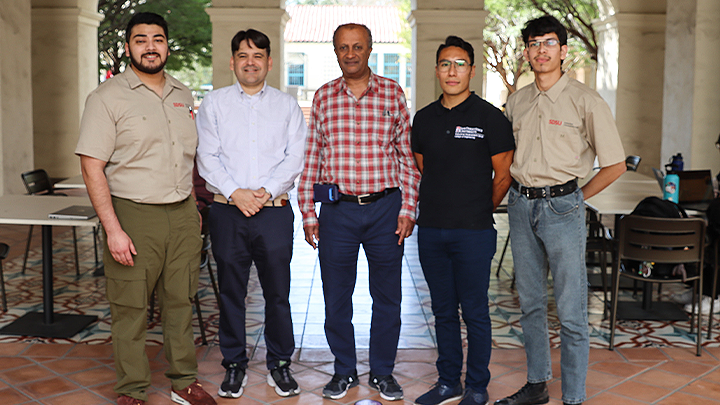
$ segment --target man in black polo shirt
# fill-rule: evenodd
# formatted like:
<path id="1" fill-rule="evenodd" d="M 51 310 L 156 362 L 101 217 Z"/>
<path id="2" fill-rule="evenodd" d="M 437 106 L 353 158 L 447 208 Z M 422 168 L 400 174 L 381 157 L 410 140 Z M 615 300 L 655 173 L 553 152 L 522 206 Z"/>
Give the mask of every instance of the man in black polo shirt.
<path id="1" fill-rule="evenodd" d="M 511 179 L 509 171 L 515 146 L 511 125 L 502 112 L 469 90 L 470 81 L 475 74 L 473 46 L 458 37 L 451 36 L 438 48 L 436 72 L 443 94 L 439 99 L 416 113 L 412 128 L 412 148 L 422 176 L 419 201 L 418 238 L 420 261 L 430 290 L 438 344 L 438 384 L 415 401 L 421 405 L 434 405 L 462 397 L 461 405 L 486 404 L 488 400 L 487 386 L 490 379 L 491 327 L 487 298 L 491 261 L 496 249 L 496 235 L 492 214 L 510 187 Z M 458 305 L 462 308 L 463 319 L 467 327 L 468 351 L 465 391 L 460 382 L 463 358 Z"/>

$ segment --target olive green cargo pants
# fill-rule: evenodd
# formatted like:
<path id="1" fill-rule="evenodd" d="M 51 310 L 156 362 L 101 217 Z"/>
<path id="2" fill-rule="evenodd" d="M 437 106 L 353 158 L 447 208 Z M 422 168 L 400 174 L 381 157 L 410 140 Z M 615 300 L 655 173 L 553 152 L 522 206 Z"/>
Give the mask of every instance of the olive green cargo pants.
<path id="1" fill-rule="evenodd" d="M 151 386 L 151 376 L 148 358 L 145 351 L 147 324 L 147 310 L 150 294 L 156 289 L 163 331 L 164 351 L 170 367 L 165 374 L 172 382 L 173 388 L 181 390 L 196 380 L 197 365 L 192 326 L 192 299 L 197 292 L 200 259 L 201 241 L 199 217 L 192 197 L 178 203 L 157 205 L 136 203 L 129 200 L 113 197 L 112 202 L 117 216 L 124 231 L 129 235 L 137 251 L 133 267 L 123 266 L 115 261 L 109 251 L 105 234 L 103 258 L 107 285 L 106 295 L 110 305 L 112 320 L 111 330 L 117 381 L 114 390 L 120 395 L 126 395 L 143 400 L 147 400 L 146 390 Z"/>

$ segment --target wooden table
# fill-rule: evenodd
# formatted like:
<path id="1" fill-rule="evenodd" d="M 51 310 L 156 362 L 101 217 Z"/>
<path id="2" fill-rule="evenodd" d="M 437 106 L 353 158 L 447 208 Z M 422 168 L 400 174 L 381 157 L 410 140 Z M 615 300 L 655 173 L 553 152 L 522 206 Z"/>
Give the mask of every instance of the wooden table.
<path id="1" fill-rule="evenodd" d="M 96 226 L 100 223 L 97 217 L 86 220 L 49 219 L 48 214 L 73 205 L 91 205 L 88 197 L 39 196 L 25 195 L 7 195 L 0 197 L 0 224 L 33 225 L 42 225 L 43 312 L 29 312 L 1 329 L 0 334 L 62 338 L 70 338 L 96 320 L 97 316 L 70 314 L 55 314 L 53 307 L 53 271 L 52 248 L 52 226 Z"/>

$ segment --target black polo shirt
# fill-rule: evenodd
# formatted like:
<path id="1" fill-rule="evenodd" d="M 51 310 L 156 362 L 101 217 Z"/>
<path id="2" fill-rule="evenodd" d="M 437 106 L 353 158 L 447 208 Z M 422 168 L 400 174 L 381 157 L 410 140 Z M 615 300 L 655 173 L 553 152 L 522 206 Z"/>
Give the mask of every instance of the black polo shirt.
<path id="1" fill-rule="evenodd" d="M 423 155 L 424 168 L 420 188 L 418 225 L 439 228 L 488 229 L 493 227 L 492 181 L 493 173 L 491 156 L 515 149 L 515 144 L 511 124 L 499 109 L 472 93 L 464 102 L 449 110 L 442 105 L 439 99 L 417 112 L 412 125 L 412 151 Z"/>

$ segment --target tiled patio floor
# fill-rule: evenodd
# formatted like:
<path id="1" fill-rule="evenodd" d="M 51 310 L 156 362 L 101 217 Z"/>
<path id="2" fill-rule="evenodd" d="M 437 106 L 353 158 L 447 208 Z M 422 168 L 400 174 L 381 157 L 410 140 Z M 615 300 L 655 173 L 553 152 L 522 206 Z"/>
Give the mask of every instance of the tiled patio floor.
<path id="1" fill-rule="evenodd" d="M 109 332 L 109 312 L 104 301 L 104 279 L 91 276 L 94 261 L 90 234 L 83 234 L 80 242 L 83 276 L 75 278 L 68 229 L 56 229 L 55 256 L 55 311 L 60 312 L 97 314 L 101 320 L 71 339 L 55 340 L 0 335 L 0 405 L 29 403 L 86 405 L 114 403 L 114 374 Z M 615 352 L 607 350 L 608 324 L 602 318 L 602 307 L 598 292 L 590 295 L 591 358 L 588 379 L 588 404 L 720 404 L 720 332 L 716 328 L 713 340 L 706 343 L 701 358 L 694 355 L 694 337 L 687 334 L 687 322 L 626 322 L 618 333 Z M 251 292 L 248 298 L 248 336 L 251 344 L 250 383 L 240 400 L 218 400 L 222 404 L 281 403 L 285 404 L 352 403 L 363 398 L 381 399 L 367 384 L 367 347 L 369 332 L 370 300 L 367 290 L 367 266 L 361 251 L 357 288 L 353 298 L 361 385 L 339 401 L 322 400 L 320 391 L 332 374 L 332 359 L 323 334 L 323 304 L 316 253 L 304 242 L 298 214 L 297 233 L 292 269 L 293 275 L 291 298 L 297 350 L 292 368 L 303 392 L 300 396 L 281 400 L 265 382 L 263 327 L 263 302 L 256 278 L 251 281 Z M 429 295 L 419 264 L 415 239 L 411 237 L 406 246 L 403 273 L 403 328 L 395 373 L 405 391 L 406 403 L 410 403 L 436 381 L 434 362 L 437 356 Z M 516 293 L 510 288 L 512 260 L 508 253 L 499 279 L 491 278 L 490 294 L 494 344 L 491 368 L 493 378 L 488 389 L 493 400 L 513 392 L 525 383 L 525 357 Z M 19 273 L 28 228 L 20 226 L 0 226 L 0 240 L 11 245 L 10 256 L 4 263 L 10 310 L 0 317 L 1 327 L 29 310 L 41 308 L 39 265 L 39 228 L 31 257 L 31 267 L 24 276 Z M 209 346 L 200 346 L 197 332 L 200 377 L 205 387 L 214 394 L 224 375 L 217 343 L 217 310 L 207 274 L 203 269 L 200 290 L 203 314 L 207 324 Z M 169 381 L 162 375 L 167 365 L 162 351 L 159 321 L 150 324 L 147 349 L 154 375 L 150 404 L 169 404 Z M 559 341 L 556 316 L 551 312 L 550 319 L 555 379 L 550 383 L 551 404 L 560 404 Z M 499 251 L 507 233 L 507 219 L 498 215 Z"/>

